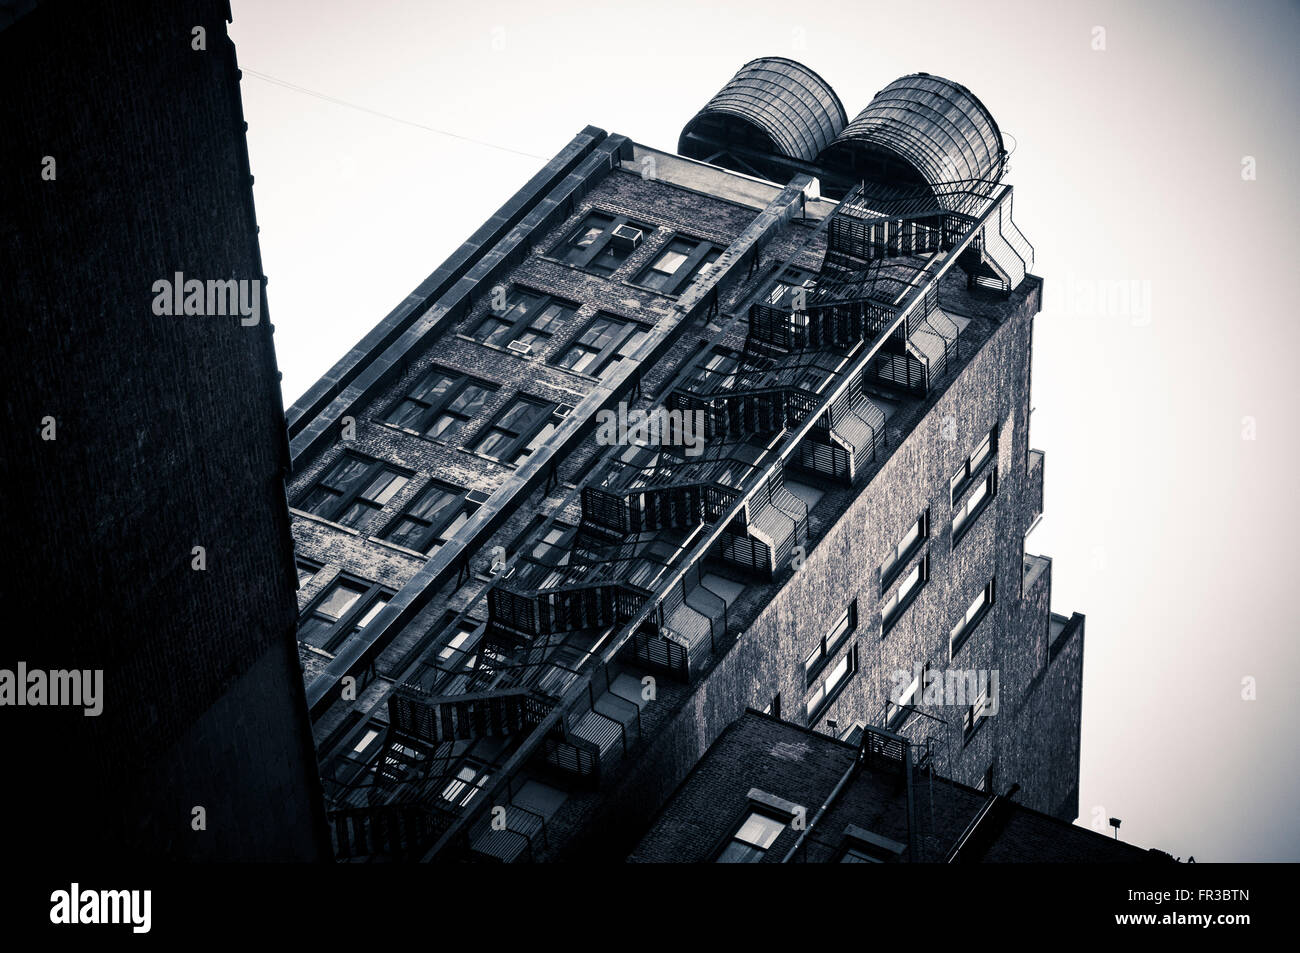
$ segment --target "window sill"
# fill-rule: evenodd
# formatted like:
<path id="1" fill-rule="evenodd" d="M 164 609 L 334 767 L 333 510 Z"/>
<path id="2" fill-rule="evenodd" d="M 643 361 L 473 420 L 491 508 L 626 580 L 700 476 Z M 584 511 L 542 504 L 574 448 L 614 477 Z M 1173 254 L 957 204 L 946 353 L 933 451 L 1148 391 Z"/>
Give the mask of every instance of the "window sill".
<path id="1" fill-rule="evenodd" d="M 439 437 L 432 437 L 418 431 L 385 421 L 374 421 L 380 426 L 408 437 L 413 437 L 436 446 L 451 449 L 456 449 L 455 445 Z M 463 422 L 462 429 L 466 426 Z"/>
<path id="2" fill-rule="evenodd" d="M 543 349 L 534 350 L 524 353 L 510 348 L 480 340 L 458 332 L 455 336 L 461 339 L 492 350 L 496 352 L 509 355 L 522 360 L 545 363 L 542 358 Z"/>
<path id="3" fill-rule="evenodd" d="M 419 551 L 393 543 L 377 536 L 368 536 L 368 541 L 375 543 L 386 548 L 391 549 L 403 555 L 416 557 L 422 560 L 428 560 L 432 554 L 423 553 Z"/>
<path id="4" fill-rule="evenodd" d="M 620 283 L 627 287 L 662 298 L 674 300 L 680 297 L 682 289 L 671 292 L 657 289 L 629 280 L 623 280 Z M 685 286 L 689 287 L 690 282 Z"/>
<path id="5" fill-rule="evenodd" d="M 611 272 L 605 273 L 593 270 L 586 266 L 572 263 L 546 253 L 535 253 L 534 257 L 554 265 L 594 277 L 600 278 L 609 281 L 613 281 L 615 276 L 623 267 L 627 263 L 627 259 Z"/>
<path id="6" fill-rule="evenodd" d="M 298 516 L 323 525 L 333 528 L 357 537 L 361 536 L 360 530 L 338 523 L 332 521 L 307 511 L 300 510 L 294 507 L 290 507 L 290 511 L 293 515 Z"/>

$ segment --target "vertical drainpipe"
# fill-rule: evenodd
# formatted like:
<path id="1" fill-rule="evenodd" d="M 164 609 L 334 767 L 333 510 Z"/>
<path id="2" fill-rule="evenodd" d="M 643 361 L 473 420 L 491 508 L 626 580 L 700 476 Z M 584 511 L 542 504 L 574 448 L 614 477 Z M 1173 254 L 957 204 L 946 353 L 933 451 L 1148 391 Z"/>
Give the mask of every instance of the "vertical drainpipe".
<path id="1" fill-rule="evenodd" d="M 914 863 L 922 861 L 919 852 L 919 845 L 916 818 L 916 811 L 913 781 L 912 748 L 910 742 L 905 739 L 902 742 L 902 764 L 905 776 L 909 861 Z"/>

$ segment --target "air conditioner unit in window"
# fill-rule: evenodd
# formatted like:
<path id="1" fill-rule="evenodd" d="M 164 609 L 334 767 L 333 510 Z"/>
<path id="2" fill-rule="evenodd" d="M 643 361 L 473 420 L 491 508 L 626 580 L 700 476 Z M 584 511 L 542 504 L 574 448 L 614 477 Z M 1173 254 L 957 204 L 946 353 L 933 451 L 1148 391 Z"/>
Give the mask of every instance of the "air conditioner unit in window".
<path id="1" fill-rule="evenodd" d="M 616 247 L 630 251 L 636 249 L 642 240 L 643 234 L 642 230 L 626 224 L 615 227 L 611 234 L 611 241 Z"/>
<path id="2" fill-rule="evenodd" d="M 529 354 L 531 350 L 531 345 L 524 342 L 512 341 L 508 343 L 508 348 L 518 353 L 525 354 Z"/>
<path id="3" fill-rule="evenodd" d="M 467 501 L 473 504 L 480 505 L 486 502 L 489 497 L 488 493 L 481 491 L 469 491 L 466 496 Z"/>

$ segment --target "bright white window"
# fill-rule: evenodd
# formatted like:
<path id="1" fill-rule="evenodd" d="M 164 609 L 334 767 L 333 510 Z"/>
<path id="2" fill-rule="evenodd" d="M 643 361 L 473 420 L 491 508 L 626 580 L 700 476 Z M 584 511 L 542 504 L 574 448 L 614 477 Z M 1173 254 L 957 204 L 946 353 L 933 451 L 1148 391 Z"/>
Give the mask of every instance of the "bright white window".
<path id="1" fill-rule="evenodd" d="M 717 863 L 752 863 L 761 861 L 786 825 L 781 821 L 756 811 L 750 811 L 728 844 L 717 859 Z"/>
<path id="2" fill-rule="evenodd" d="M 881 573 L 882 587 L 887 586 L 890 580 L 890 575 L 913 550 L 913 549 L 927 533 L 928 512 L 921 514 L 900 539 L 881 565 Z"/>
<path id="3" fill-rule="evenodd" d="M 975 514 L 987 498 L 994 494 L 996 472 L 990 472 L 970 494 L 965 503 L 955 510 L 952 525 L 954 537 Z"/>
<path id="4" fill-rule="evenodd" d="M 994 598 L 995 580 L 991 580 L 974 599 L 962 617 L 950 631 L 950 655 L 955 654 L 968 637 L 981 616 L 992 603 Z"/>

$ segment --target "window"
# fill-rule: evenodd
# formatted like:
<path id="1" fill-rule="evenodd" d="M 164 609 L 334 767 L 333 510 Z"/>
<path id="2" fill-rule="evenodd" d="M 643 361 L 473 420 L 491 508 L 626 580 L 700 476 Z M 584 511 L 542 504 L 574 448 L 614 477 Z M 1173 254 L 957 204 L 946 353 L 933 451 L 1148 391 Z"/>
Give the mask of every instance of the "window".
<path id="1" fill-rule="evenodd" d="M 838 862 L 843 863 L 883 863 L 900 861 L 906 845 L 853 825 L 847 825 Z"/>
<path id="2" fill-rule="evenodd" d="M 381 510 L 406 484 L 409 477 L 382 463 L 346 453 L 308 493 L 301 505 L 302 510 L 355 529 L 372 513 Z"/>
<path id="3" fill-rule="evenodd" d="M 848 636 L 857 626 L 857 603 L 855 599 L 820 640 L 817 646 L 805 660 L 805 681 L 807 686 L 830 660 Z"/>
<path id="4" fill-rule="evenodd" d="M 316 574 L 323 567 L 307 560 L 297 559 L 296 564 L 299 591 L 309 584 Z"/>
<path id="5" fill-rule="evenodd" d="M 446 668 L 453 669 L 458 667 L 454 664 L 448 664 L 453 658 L 466 659 L 462 668 L 469 669 L 474 667 L 476 657 L 467 654 L 477 642 L 476 636 L 484 629 L 483 624 L 472 619 L 463 619 L 458 623 L 451 639 L 438 652 L 439 664 Z"/>
<path id="6" fill-rule="evenodd" d="M 474 448 L 476 452 L 500 461 L 517 464 L 521 463 L 558 428 L 559 420 L 553 417 L 554 405 L 523 396 L 516 398 L 485 431 L 479 438 Z"/>
<path id="7" fill-rule="evenodd" d="M 762 861 L 767 852 L 786 826 L 783 821 L 764 813 L 751 809 L 717 858 L 717 863 L 754 863 Z"/>
<path id="8" fill-rule="evenodd" d="M 967 743 L 991 713 L 991 707 L 988 694 L 989 690 L 988 682 L 985 681 L 976 700 L 966 711 L 963 716 L 963 744 Z"/>
<path id="9" fill-rule="evenodd" d="M 353 754 L 363 754 L 375 739 L 379 736 L 380 732 L 377 728 L 372 727 L 367 729 L 362 737 L 354 747 Z"/>
<path id="10" fill-rule="evenodd" d="M 916 705 L 922 698 L 923 688 L 928 680 L 929 664 L 927 662 L 914 677 L 898 698 L 893 700 L 893 705 L 889 706 L 889 711 L 887 727 L 889 731 L 896 731 L 903 726 L 911 713 L 911 707 Z"/>
<path id="11" fill-rule="evenodd" d="M 349 711 L 335 728 L 329 732 L 317 747 L 318 752 L 322 754 L 329 752 L 334 752 L 339 745 L 363 719 L 363 714 L 354 709 Z M 376 723 L 374 724 L 382 730 L 382 726 Z M 347 752 L 341 753 L 346 757 Z"/>
<path id="12" fill-rule="evenodd" d="M 403 398 L 391 408 L 385 422 L 432 437 L 447 438 L 453 435 L 484 408 L 495 387 L 440 368 L 433 368 L 417 381 Z"/>
<path id="13" fill-rule="evenodd" d="M 816 722 L 847 684 L 850 677 L 858 671 L 858 659 L 857 646 L 853 645 L 831 669 L 829 673 L 808 698 L 805 707 L 809 727 L 813 727 Z"/>
<path id="14" fill-rule="evenodd" d="M 881 565 L 881 589 L 882 595 L 894 580 L 899 572 L 925 541 L 929 534 L 929 512 L 928 507 L 898 542 Z"/>
<path id="15" fill-rule="evenodd" d="M 766 302 L 769 306 L 794 312 L 806 310 L 808 299 L 816 285 L 815 275 L 797 268 L 790 268 L 785 270 L 767 295 Z"/>
<path id="16" fill-rule="evenodd" d="M 387 540 L 398 545 L 432 555 L 459 530 L 478 508 L 478 504 L 466 501 L 466 491 L 432 482 L 411 502 L 401 516 L 390 525 L 385 534 Z"/>
<path id="17" fill-rule="evenodd" d="M 973 453 L 966 460 L 950 480 L 950 502 L 955 506 L 957 500 L 984 464 L 988 460 L 996 453 L 998 429 L 995 425 L 987 434 Z"/>
<path id="18" fill-rule="evenodd" d="M 710 244 L 680 237 L 672 239 L 655 259 L 637 275 L 635 283 L 667 295 L 676 295 L 686 286 L 721 256 L 721 250 Z"/>
<path id="19" fill-rule="evenodd" d="M 510 289 L 502 308 L 491 312 L 481 320 L 471 336 L 484 343 L 527 353 L 538 351 L 547 344 L 559 327 L 576 313 L 578 306 L 515 287 Z"/>
<path id="20" fill-rule="evenodd" d="M 905 577 L 894 592 L 886 599 L 882 608 L 882 636 L 888 632 L 915 598 L 923 584 L 928 580 L 929 568 L 929 554 L 927 553 Z"/>
<path id="21" fill-rule="evenodd" d="M 740 365 L 740 353 L 732 349 L 719 346 L 705 359 L 701 366 L 705 372 L 701 378 L 708 392 L 715 392 L 729 388 L 734 383 L 735 373 Z"/>
<path id="22" fill-rule="evenodd" d="M 952 629 L 950 635 L 950 658 L 955 656 L 993 604 L 995 592 L 995 579 L 991 579 L 975 598 L 963 616 Z"/>
<path id="23" fill-rule="evenodd" d="M 555 364 L 576 372 L 598 376 L 616 367 L 621 360 L 626 357 L 646 338 L 648 331 L 637 324 L 601 312 L 596 316 L 557 358 Z"/>
<path id="24" fill-rule="evenodd" d="M 592 212 L 552 250 L 552 255 L 564 261 L 598 274 L 607 275 L 613 273 L 640 244 L 644 236 L 652 230 L 647 227 L 630 221 L 625 217 L 599 212 Z"/>
<path id="25" fill-rule="evenodd" d="M 444 788 L 441 793 L 442 798 L 456 806 L 463 807 L 469 804 L 490 779 L 490 775 L 483 767 L 467 761 L 460 768 L 454 777 Z"/>
<path id="26" fill-rule="evenodd" d="M 996 495 L 997 481 L 997 473 L 996 468 L 986 475 L 971 492 L 964 503 L 955 509 L 952 523 L 953 539 L 952 545 L 956 545 L 974 523 L 976 518 Z"/>
<path id="27" fill-rule="evenodd" d="M 331 653 L 351 635 L 357 633 L 373 620 L 392 597 L 393 593 L 377 585 L 348 577 L 340 577 L 325 589 L 302 615 L 298 628 L 298 640 Z"/>

